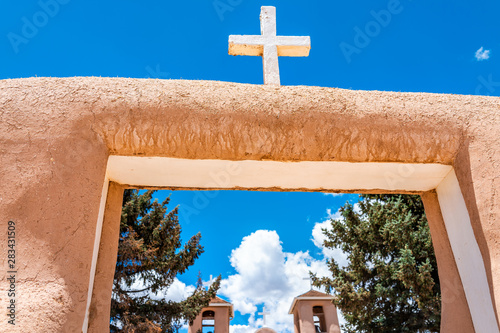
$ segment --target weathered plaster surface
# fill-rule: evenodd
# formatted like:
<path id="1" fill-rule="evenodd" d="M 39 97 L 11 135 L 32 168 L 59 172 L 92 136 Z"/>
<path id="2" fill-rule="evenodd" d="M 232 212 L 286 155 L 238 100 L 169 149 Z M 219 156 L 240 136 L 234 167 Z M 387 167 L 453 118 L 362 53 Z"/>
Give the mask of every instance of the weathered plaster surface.
<path id="1" fill-rule="evenodd" d="M 314 300 L 301 300 L 299 299 L 296 304 L 293 312 L 294 320 L 297 326 L 297 331 L 294 333 L 303 333 L 316 332 L 314 321 L 313 307 L 318 306 L 323 307 L 324 318 L 326 331 L 325 333 L 340 333 L 340 329 L 336 306 L 329 300 L 325 301 L 320 299 Z"/>
<path id="2" fill-rule="evenodd" d="M 102 233 L 100 239 L 95 278 L 93 285 L 91 302 L 87 301 L 87 305 L 89 305 L 88 324 L 88 333 L 99 333 L 109 331 L 109 316 L 103 315 L 110 312 L 113 280 L 115 270 L 118 247 L 122 204 L 124 187 L 116 183 L 110 182 L 109 187 L 106 205 L 106 213 L 103 219 Z"/>
<path id="3" fill-rule="evenodd" d="M 461 276 L 462 283 L 466 286 L 465 291 L 474 325 L 477 332 L 489 332 L 493 330 L 494 325 L 493 321 L 495 317 L 492 304 L 488 297 L 491 293 L 487 288 L 481 287 L 488 284 L 486 275 L 483 270 L 484 262 L 476 259 L 481 257 L 480 250 L 475 244 L 476 242 L 466 204 L 460 190 L 460 186 L 455 172 L 453 170 L 436 189 L 441 210 L 456 262 L 459 271 Z"/>
<path id="4" fill-rule="evenodd" d="M 102 78 L 32 78 L 0 81 L 0 183 L 0 214 L 3 227 L 9 219 L 17 221 L 19 275 L 18 332 L 33 327 L 30 331 L 75 332 L 82 327 L 86 307 L 96 228 L 108 155 L 151 156 L 189 159 L 433 163 L 452 165 L 455 169 L 485 265 L 497 317 L 500 304 L 500 229 L 497 224 L 499 212 L 498 189 L 500 154 L 497 141 L 500 133 L 500 99 L 495 97 L 359 91 L 312 87 L 275 87 L 200 81 L 174 81 Z M 2 273 L 0 284 L 2 291 L 7 283 Z M 6 245 L 6 234 L 1 232 L 0 241 Z M 4 332 L 6 323 L 1 321 L 0 330 Z M 1 267 L 6 267 L 5 255 Z"/>
<path id="5" fill-rule="evenodd" d="M 188 333 L 197 333 L 198 331 L 203 329 L 203 319 L 202 314 L 206 311 L 214 311 L 214 328 L 213 332 L 229 333 L 230 327 L 230 321 L 232 318 L 232 305 L 228 304 L 219 304 L 219 306 L 215 306 L 212 304 L 207 307 L 203 308 L 201 313 L 197 316 L 193 322 L 193 324 L 188 326 Z"/>
<path id="6" fill-rule="evenodd" d="M 439 203 L 436 191 L 429 191 L 421 195 L 430 229 L 434 248 L 439 269 L 440 288 L 442 297 L 441 322 L 442 327 L 446 327 L 447 332 L 474 332 L 473 324 L 464 289 L 460 287 L 462 283 L 450 242 L 448 240 L 447 231 Z"/>
<path id="7" fill-rule="evenodd" d="M 144 157 L 118 156 L 109 157 L 107 171 L 109 179 L 116 182 L 133 186 L 139 186 L 217 189 L 269 189 L 317 191 L 362 192 L 385 191 L 419 193 L 435 189 L 453 168 L 449 165 L 433 164 L 371 163 L 358 163 L 321 161 L 321 163 L 308 161 L 304 162 L 246 161 L 176 159 L 161 157 Z"/>

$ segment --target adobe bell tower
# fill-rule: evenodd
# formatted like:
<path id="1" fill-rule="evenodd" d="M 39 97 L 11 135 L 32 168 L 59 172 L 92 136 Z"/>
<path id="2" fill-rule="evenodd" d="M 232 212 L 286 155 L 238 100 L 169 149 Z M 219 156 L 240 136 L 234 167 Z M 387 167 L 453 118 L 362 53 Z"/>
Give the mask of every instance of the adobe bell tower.
<path id="1" fill-rule="evenodd" d="M 311 290 L 299 296 L 295 297 L 288 313 L 294 315 L 294 333 L 340 333 L 340 328 L 337 314 L 337 310 L 335 306 L 332 302 L 333 296 L 315 290 Z"/>
<path id="2" fill-rule="evenodd" d="M 229 333 L 229 323 L 233 316 L 233 308 L 232 304 L 216 296 L 210 302 L 208 307 L 203 308 L 200 314 L 195 319 L 188 329 L 188 333 Z"/>

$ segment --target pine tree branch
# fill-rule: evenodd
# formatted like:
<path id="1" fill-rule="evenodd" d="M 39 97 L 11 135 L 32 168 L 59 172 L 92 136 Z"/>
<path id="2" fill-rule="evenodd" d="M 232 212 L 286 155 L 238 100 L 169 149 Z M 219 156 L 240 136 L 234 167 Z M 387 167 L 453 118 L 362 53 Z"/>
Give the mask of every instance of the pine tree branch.
<path id="1" fill-rule="evenodd" d="M 123 292 L 130 293 L 135 293 L 142 292 L 148 290 L 152 289 L 151 288 L 151 286 L 149 287 L 147 287 L 143 289 L 137 290 L 122 290 Z"/>

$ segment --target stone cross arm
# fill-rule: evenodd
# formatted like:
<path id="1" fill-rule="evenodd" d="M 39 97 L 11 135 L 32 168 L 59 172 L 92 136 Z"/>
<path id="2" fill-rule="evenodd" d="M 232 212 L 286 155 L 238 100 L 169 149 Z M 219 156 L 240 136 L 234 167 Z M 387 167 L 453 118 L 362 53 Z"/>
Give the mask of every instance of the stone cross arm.
<path id="1" fill-rule="evenodd" d="M 263 317 L 263 324 L 266 325 L 266 316 L 271 314 L 265 310 L 267 309 L 264 307 L 262 312 L 258 312 L 258 315 L 262 315 Z"/>
<path id="2" fill-rule="evenodd" d="M 228 53 L 231 55 L 238 55 L 259 56 L 263 57 L 264 84 L 280 85 L 279 65 L 278 60 L 279 56 L 304 57 L 308 56 L 311 46 L 310 37 L 306 36 L 278 36 L 276 25 L 276 8 L 271 6 L 263 6 L 261 9 L 260 21 L 261 19 L 261 35 L 229 35 L 229 48 Z"/>
<path id="3" fill-rule="evenodd" d="M 313 287 L 313 281 L 311 277 L 305 277 L 307 278 L 303 278 L 303 280 L 308 280 L 310 285 L 310 288 L 312 291 Z"/>
<path id="4" fill-rule="evenodd" d="M 229 35 L 229 55 L 263 56 L 264 52 L 264 43 L 262 35 Z M 311 45 L 310 36 L 276 36 L 276 45 L 278 53 L 278 56 L 297 57 L 305 57 L 309 56 Z"/>

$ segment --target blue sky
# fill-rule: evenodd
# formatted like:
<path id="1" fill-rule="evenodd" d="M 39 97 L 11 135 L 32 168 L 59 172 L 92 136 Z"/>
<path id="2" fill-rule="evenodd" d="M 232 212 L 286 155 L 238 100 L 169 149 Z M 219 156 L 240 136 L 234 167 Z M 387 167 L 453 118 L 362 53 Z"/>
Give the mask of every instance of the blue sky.
<path id="1" fill-rule="evenodd" d="M 328 209 L 333 210 L 348 201 L 353 203 L 357 202 L 357 194 L 334 195 L 321 193 L 289 192 L 215 191 L 160 191 L 156 197 L 161 201 L 170 194 L 171 201 L 169 205 L 170 209 L 179 206 L 179 217 L 182 227 L 182 236 L 184 240 L 201 231 L 205 252 L 197 262 L 203 274 L 203 279 L 207 280 L 210 275 L 216 276 L 220 274 L 226 277 L 235 272 L 228 259 L 231 255 L 231 251 L 239 246 L 243 238 L 258 230 L 276 230 L 281 239 L 283 251 L 293 253 L 300 251 L 308 251 L 315 256 L 321 253 L 321 249 L 314 245 L 311 234 L 316 222 L 322 222 L 328 218 Z M 192 269 L 180 279 L 191 282 L 196 281 L 198 270 Z"/>
<path id="2" fill-rule="evenodd" d="M 313 43 L 310 58 L 280 58 L 282 85 L 308 85 L 373 90 L 410 91 L 498 95 L 500 83 L 477 89 L 491 75 L 491 82 L 500 82 L 498 62 L 494 59 L 500 43 L 499 2 L 492 0 L 464 1 L 399 0 L 396 7 L 393 0 L 373 1 L 260 1 L 238 0 L 172 1 L 95 1 L 60 0 L 59 8 L 40 4 L 52 4 L 53 0 L 31 1 L 3 2 L 0 6 L 0 59 L 3 65 L 0 69 L 0 78 L 12 78 L 36 76 L 98 76 L 143 78 L 156 76 L 161 78 L 217 80 L 261 84 L 262 80 L 261 61 L 255 57 L 235 57 L 227 55 L 227 40 L 229 34 L 258 34 L 260 5 L 277 5 L 278 35 L 310 35 Z M 355 45 L 356 27 L 363 31 L 373 27 L 374 14 L 390 7 L 397 8 L 387 24 L 371 31 L 372 35 L 358 53 L 346 58 L 340 47 L 341 43 Z M 474 53 L 481 47 L 491 51 L 489 60 L 477 61 Z M 216 6 L 225 9 L 217 11 Z"/>
<path id="3" fill-rule="evenodd" d="M 223 279 L 220 295 L 224 298 L 233 302 L 237 311 L 231 325 L 247 325 L 250 315 L 254 314 L 251 320 L 251 331 L 262 323 L 262 318 L 255 315 L 256 310 L 261 311 L 264 304 L 271 313 L 268 323 L 272 322 L 279 329 L 292 329 L 292 321 L 286 313 L 293 297 L 303 293 L 309 289 L 308 272 L 315 267 L 319 273 L 326 273 L 325 253 L 331 253 L 319 246 L 322 242 L 321 227 L 325 227 L 330 216 L 336 212 L 339 206 L 347 202 L 356 203 L 359 197 L 355 194 L 335 194 L 291 192 L 214 191 L 160 191 L 156 196 L 160 201 L 170 194 L 171 201 L 168 208 L 179 206 L 179 217 L 182 227 L 182 236 L 184 240 L 201 231 L 205 251 L 192 268 L 179 278 L 179 282 L 169 296 L 174 298 L 192 290 L 187 286 L 195 284 L 198 272 L 202 271 L 203 281 L 208 281 L 211 275 L 215 277 L 221 274 Z M 245 270 L 251 266 L 251 273 Z"/>
<path id="4" fill-rule="evenodd" d="M 45 76 L 55 77 L 88 76 L 202 80 L 216 80 L 258 84 L 263 83 L 261 59 L 256 57 L 234 57 L 227 54 L 229 34 L 260 34 L 259 15 L 261 5 L 277 6 L 278 35 L 311 35 L 312 48 L 309 58 L 280 58 L 281 84 L 333 87 L 361 90 L 376 90 L 487 95 L 500 96 L 500 70 L 497 55 L 500 50 L 500 2 L 491 0 L 463 1 L 399 0 L 319 1 L 283 1 L 219 0 L 189 1 L 140 1 L 52 0 L 30 1 L 3 1 L 0 5 L 0 79 Z M 286 305 L 290 296 L 303 292 L 308 283 L 297 277 L 311 267 L 324 269 L 324 250 L 317 246 L 319 226 L 346 201 L 356 200 L 355 196 L 335 196 L 311 193 L 220 192 L 201 205 L 200 192 L 175 191 L 172 195 L 172 207 L 179 204 L 184 209 L 180 216 L 185 239 L 201 230 L 206 251 L 196 265 L 176 283 L 176 296 L 188 291 L 200 269 L 206 281 L 210 275 L 223 274 L 225 296 L 235 300 L 240 311 L 234 321 L 233 332 L 249 332 L 261 323 L 254 313 L 257 308 L 261 310 L 264 300 L 272 312 Z M 282 280 L 269 277 L 252 289 L 256 277 L 246 270 L 246 266 L 257 269 L 274 266 L 278 262 L 275 276 L 281 276 Z M 272 323 L 277 330 L 290 330 L 291 321 L 282 314 L 275 314 Z M 259 286 L 276 289 L 277 294 L 259 295 Z M 249 256 L 248 248 L 258 245 L 263 247 Z M 197 214 L 188 214 L 185 209 L 192 206 Z"/>

